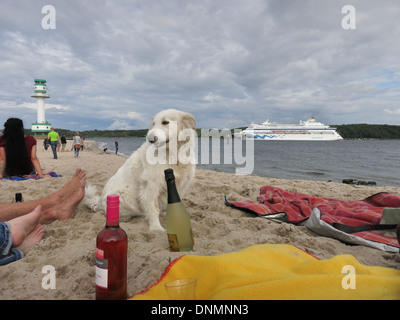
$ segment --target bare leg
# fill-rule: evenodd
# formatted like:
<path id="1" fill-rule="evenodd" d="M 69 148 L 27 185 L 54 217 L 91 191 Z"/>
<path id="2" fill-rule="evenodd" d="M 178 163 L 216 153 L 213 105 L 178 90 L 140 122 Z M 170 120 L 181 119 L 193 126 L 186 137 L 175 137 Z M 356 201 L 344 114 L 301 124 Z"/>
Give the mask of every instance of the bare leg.
<path id="1" fill-rule="evenodd" d="M 8 221 L 16 218 L 26 214 L 32 211 L 39 205 L 41 205 L 43 211 L 55 206 L 61 203 L 65 200 L 71 197 L 80 187 L 82 180 L 86 180 L 86 175 L 85 171 L 81 169 L 77 169 L 74 175 L 69 182 L 60 189 L 40 199 L 35 200 L 16 203 L 8 203 L 0 204 L 0 222 L 4 221 Z"/>

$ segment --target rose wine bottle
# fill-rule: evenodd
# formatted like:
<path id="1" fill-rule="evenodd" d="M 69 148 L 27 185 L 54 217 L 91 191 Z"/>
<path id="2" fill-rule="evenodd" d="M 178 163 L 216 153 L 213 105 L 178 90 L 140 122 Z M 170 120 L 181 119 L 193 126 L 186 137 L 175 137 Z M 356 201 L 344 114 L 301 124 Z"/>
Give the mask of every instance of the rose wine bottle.
<path id="1" fill-rule="evenodd" d="M 118 300 L 127 298 L 127 235 L 123 229 L 119 225 L 119 195 L 107 195 L 106 225 L 104 229 L 100 231 L 97 236 L 96 243 L 96 300 Z"/>
<path id="2" fill-rule="evenodd" d="M 194 243 L 190 219 L 189 215 L 181 201 L 176 187 L 174 174 L 172 169 L 166 169 L 164 172 L 167 185 L 167 190 L 168 200 L 166 214 L 166 226 L 170 249 L 170 251 L 189 251 L 193 250 Z"/>

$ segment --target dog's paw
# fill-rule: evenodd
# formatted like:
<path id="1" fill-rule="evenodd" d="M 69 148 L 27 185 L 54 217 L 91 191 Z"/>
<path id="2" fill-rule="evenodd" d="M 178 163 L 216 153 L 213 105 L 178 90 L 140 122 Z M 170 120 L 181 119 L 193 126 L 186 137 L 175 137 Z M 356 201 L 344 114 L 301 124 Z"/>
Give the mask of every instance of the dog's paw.
<path id="1" fill-rule="evenodd" d="M 160 223 L 153 223 L 155 224 L 150 224 L 149 229 L 151 231 L 160 231 L 165 232 L 166 230 L 162 227 Z"/>

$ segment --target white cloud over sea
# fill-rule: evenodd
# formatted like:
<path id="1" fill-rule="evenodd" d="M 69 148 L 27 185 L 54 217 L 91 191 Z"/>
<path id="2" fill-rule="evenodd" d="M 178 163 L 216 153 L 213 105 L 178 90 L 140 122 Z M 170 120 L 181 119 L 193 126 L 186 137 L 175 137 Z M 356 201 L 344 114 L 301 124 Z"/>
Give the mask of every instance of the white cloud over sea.
<path id="1" fill-rule="evenodd" d="M 194 114 L 200 128 L 232 128 L 246 125 L 253 121 L 297 122 L 313 116 L 327 124 L 358 123 L 400 124 L 400 30 L 397 26 L 400 13 L 400 3 L 396 0 L 357 0 L 350 2 L 356 11 L 356 29 L 342 29 L 343 9 L 348 1 L 312 0 L 228 0 L 164 1 L 54 0 L 51 4 L 56 10 L 56 29 L 42 29 L 42 7 L 51 3 L 41 1 L 3 0 L 0 15 L 0 123 L 12 116 L 23 118 L 26 127 L 36 120 L 35 100 L 29 96 L 33 93 L 33 78 L 47 79 L 51 99 L 46 99 L 46 119 L 56 127 L 74 130 L 101 129 L 139 129 L 148 127 L 154 114 L 166 108 L 177 108 Z"/>

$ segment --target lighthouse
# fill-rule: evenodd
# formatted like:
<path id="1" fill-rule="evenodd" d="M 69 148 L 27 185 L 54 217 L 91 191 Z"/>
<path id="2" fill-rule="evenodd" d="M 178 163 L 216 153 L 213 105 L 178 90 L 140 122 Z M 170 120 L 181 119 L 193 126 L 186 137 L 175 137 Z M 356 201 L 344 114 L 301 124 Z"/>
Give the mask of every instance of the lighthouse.
<path id="1" fill-rule="evenodd" d="M 45 120 L 45 106 L 44 99 L 51 97 L 47 93 L 47 89 L 46 80 L 42 79 L 34 79 L 34 95 L 30 96 L 37 99 L 37 122 L 33 123 L 31 129 L 32 133 L 43 134 L 50 132 L 51 124 Z"/>

